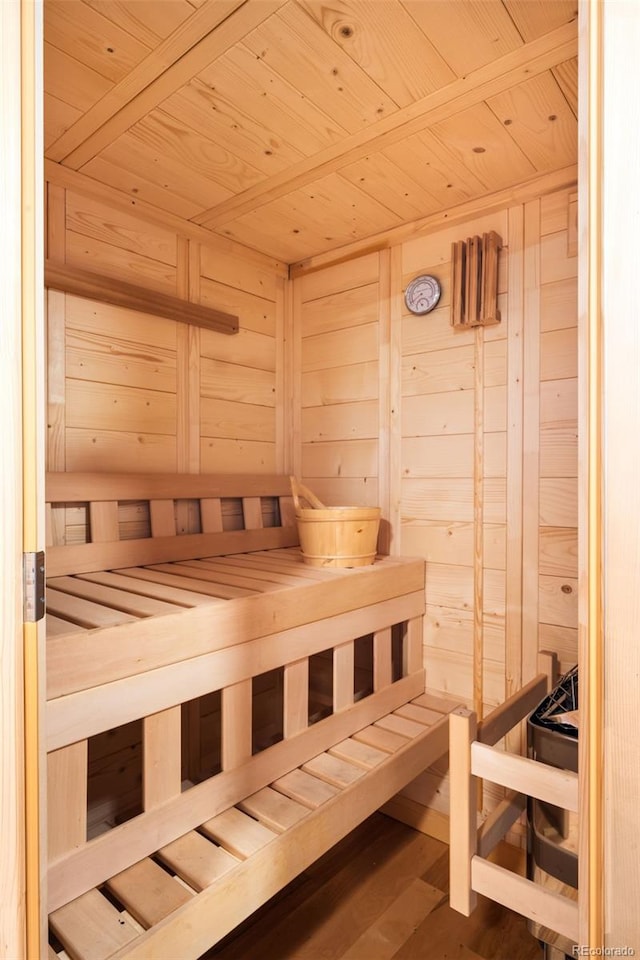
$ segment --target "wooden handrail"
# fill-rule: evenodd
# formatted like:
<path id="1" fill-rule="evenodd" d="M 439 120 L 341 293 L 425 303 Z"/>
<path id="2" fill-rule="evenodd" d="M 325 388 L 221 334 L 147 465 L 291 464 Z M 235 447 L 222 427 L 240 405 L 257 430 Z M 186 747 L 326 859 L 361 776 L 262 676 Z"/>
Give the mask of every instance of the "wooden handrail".
<path id="1" fill-rule="evenodd" d="M 52 289 L 161 317 L 226 334 L 236 334 L 239 329 L 239 317 L 233 315 L 109 277 L 100 275 L 48 259 L 45 263 L 45 286 Z"/>

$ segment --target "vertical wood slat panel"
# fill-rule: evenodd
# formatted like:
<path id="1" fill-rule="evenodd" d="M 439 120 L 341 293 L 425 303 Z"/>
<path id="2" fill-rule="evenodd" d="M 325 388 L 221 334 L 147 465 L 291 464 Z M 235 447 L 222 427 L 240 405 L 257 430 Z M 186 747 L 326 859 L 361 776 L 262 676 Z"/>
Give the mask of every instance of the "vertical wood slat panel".
<path id="1" fill-rule="evenodd" d="M 90 538 L 91 542 L 104 542 L 115 541 L 119 539 L 118 515 L 118 505 L 117 501 L 102 501 L 98 502 L 91 502 L 89 506 L 90 528 Z"/>
<path id="2" fill-rule="evenodd" d="M 143 725 L 143 799 L 144 809 L 148 810 L 179 794 L 181 789 L 181 707 L 178 705 L 169 709 L 144 718 Z M 149 501 L 151 529 L 152 536 L 158 537 L 176 535 L 176 519 L 173 499 L 163 499 Z"/>
<path id="3" fill-rule="evenodd" d="M 392 632 L 390 627 L 375 632 L 373 638 L 373 683 L 374 691 L 378 691 L 392 682 Z"/>
<path id="4" fill-rule="evenodd" d="M 252 681 L 249 679 L 222 689 L 222 736 L 221 740 L 222 760 L 222 769 L 227 770 L 236 768 L 248 761 L 252 754 Z"/>
<path id="5" fill-rule="evenodd" d="M 333 670 L 334 674 L 333 691 L 333 708 L 335 712 L 346 708 L 352 705 L 354 701 L 354 683 L 355 653 L 354 642 L 350 641 L 334 648 L 333 657 Z"/>
<path id="6" fill-rule="evenodd" d="M 181 707 L 179 705 L 154 715 L 145 717 L 143 721 L 143 805 L 145 811 L 160 805 L 167 800 L 181 792 Z"/>
<path id="7" fill-rule="evenodd" d="M 174 502 L 172 499 L 149 500 L 151 530 L 152 537 L 172 536 L 176 536 L 176 523 Z"/>
<path id="8" fill-rule="evenodd" d="M 87 741 L 83 740 L 49 753 L 47 759 L 47 805 L 48 817 L 47 822 L 48 854 L 50 862 L 86 842 L 87 816 L 88 746 Z"/>
<path id="9" fill-rule="evenodd" d="M 248 530 L 255 529 L 261 529 L 263 526 L 262 510 L 260 497 L 245 497 L 242 502 L 243 506 L 244 528 Z"/>
<path id="10" fill-rule="evenodd" d="M 508 329 L 507 358 L 507 496 L 505 627 L 505 700 L 522 687 L 522 592 L 523 454 L 523 357 L 524 339 L 523 323 L 524 305 L 523 251 L 524 239 L 524 213 L 522 204 L 509 209 L 508 248 Z M 520 754 L 523 732 L 517 728 L 507 735 L 506 748 Z"/>
<path id="11" fill-rule="evenodd" d="M 384 250 L 379 253 L 378 311 L 378 504 L 381 508 L 381 520 L 378 544 L 379 552 L 386 555 L 390 552 L 391 541 L 390 516 L 390 495 L 392 463 L 391 459 L 392 441 L 392 406 L 391 387 L 392 351 L 391 302 L 391 272 L 390 251 Z"/>
<path id="12" fill-rule="evenodd" d="M 533 200 L 524 206 L 524 333 L 523 398 L 523 515 L 522 538 L 523 563 L 522 598 L 522 684 L 532 679 L 537 668 L 539 588 L 539 473 L 540 449 L 540 200 Z"/>
<path id="13" fill-rule="evenodd" d="M 483 533 L 484 475 L 484 329 L 478 326 L 474 334 L 474 491 L 473 499 L 474 519 L 474 555 L 473 660 L 473 702 L 476 715 L 481 719 L 483 715 L 483 690 L 484 656 L 483 629 L 484 599 L 483 581 L 484 577 Z"/>
<path id="14" fill-rule="evenodd" d="M 389 378 L 390 432 L 389 467 L 390 472 L 388 496 L 389 500 L 388 511 L 391 539 L 389 550 L 392 555 L 402 555 L 401 531 L 402 473 L 402 319 L 402 301 L 400 293 L 402 286 L 402 246 L 392 247 L 390 264 L 391 338 L 391 352 Z"/>
<path id="15" fill-rule="evenodd" d="M 405 676 L 415 673 L 421 669 L 423 665 L 423 617 L 417 617 L 410 620 L 407 624 L 405 640 L 403 650 L 403 672 Z"/>
<path id="16" fill-rule="evenodd" d="M 306 658 L 284 666 L 284 708 L 283 712 L 284 738 L 286 739 L 304 730 L 308 725 L 309 664 Z"/>
<path id="17" fill-rule="evenodd" d="M 203 533 L 221 532 L 223 528 L 221 502 L 219 498 L 204 498 L 200 500 L 201 523 Z"/>

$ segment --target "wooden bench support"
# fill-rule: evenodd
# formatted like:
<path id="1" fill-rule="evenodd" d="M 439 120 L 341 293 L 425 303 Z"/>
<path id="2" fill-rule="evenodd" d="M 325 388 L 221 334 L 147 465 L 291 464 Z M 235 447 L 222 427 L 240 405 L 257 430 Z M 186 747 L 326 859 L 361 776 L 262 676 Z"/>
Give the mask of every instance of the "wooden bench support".
<path id="1" fill-rule="evenodd" d="M 113 943 L 114 908 L 96 888 L 51 914 L 51 925 L 68 954 L 80 960 L 168 960 L 196 958 L 212 946 L 446 751 L 448 746 L 448 714 L 442 713 L 434 723 L 434 712 L 412 702 L 413 727 L 389 741 L 376 736 L 402 719 L 395 710 L 260 791 L 108 881 L 107 888 L 124 909 L 120 944 Z M 153 869 L 156 856 L 192 889 L 187 890 L 168 874 Z M 88 922 L 95 938 L 90 954 L 84 933 Z M 130 917 L 140 925 L 136 935 Z M 367 745 L 372 739 L 381 745 L 375 748 Z M 201 864 L 199 873 L 187 864 Z"/>

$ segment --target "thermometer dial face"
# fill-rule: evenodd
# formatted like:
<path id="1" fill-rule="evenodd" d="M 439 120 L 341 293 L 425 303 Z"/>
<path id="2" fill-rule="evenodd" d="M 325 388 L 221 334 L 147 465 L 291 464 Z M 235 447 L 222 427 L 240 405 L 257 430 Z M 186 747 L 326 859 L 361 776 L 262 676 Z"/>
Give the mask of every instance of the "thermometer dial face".
<path id="1" fill-rule="evenodd" d="M 415 314 L 425 314 L 433 310 L 440 298 L 441 292 L 440 282 L 434 276 L 428 275 L 420 275 L 413 279 L 408 285 L 405 292 L 405 302 L 408 309 Z"/>

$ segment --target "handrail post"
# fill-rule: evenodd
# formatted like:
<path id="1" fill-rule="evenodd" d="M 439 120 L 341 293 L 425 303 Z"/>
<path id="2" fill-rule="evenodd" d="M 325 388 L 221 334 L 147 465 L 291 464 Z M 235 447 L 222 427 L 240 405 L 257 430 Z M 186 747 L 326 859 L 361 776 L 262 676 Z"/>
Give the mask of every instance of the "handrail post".
<path id="1" fill-rule="evenodd" d="M 471 862 L 477 851 L 477 790 L 476 779 L 471 772 L 471 745 L 477 734 L 477 718 L 475 712 L 463 707 L 457 707 L 449 716 L 450 758 L 450 793 L 451 799 L 450 824 L 450 907 L 468 917 L 477 905 L 477 894 L 472 890 L 471 875 Z"/>

